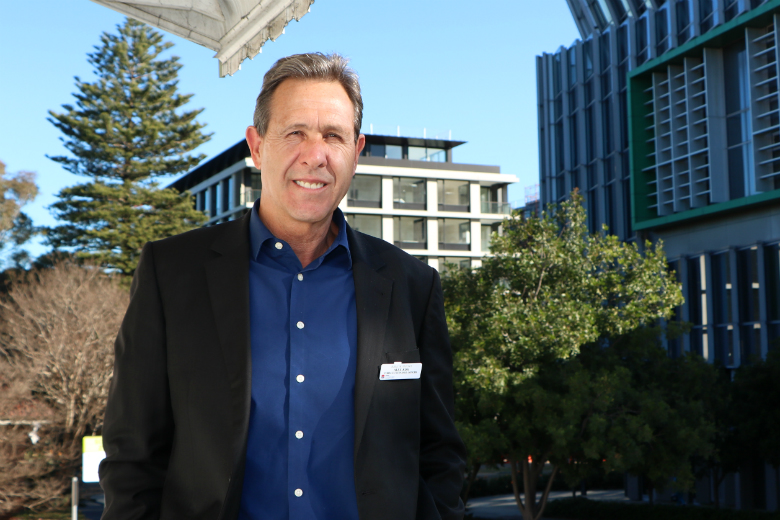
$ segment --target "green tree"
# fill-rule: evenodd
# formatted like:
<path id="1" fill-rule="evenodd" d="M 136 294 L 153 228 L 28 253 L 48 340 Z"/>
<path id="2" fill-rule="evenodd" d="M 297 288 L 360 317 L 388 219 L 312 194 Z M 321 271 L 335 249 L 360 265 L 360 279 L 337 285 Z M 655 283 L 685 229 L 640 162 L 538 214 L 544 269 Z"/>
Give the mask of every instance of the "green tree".
<path id="1" fill-rule="evenodd" d="M 48 243 L 56 248 L 73 248 L 81 258 L 90 258 L 127 275 L 133 275 L 143 243 L 187 231 L 203 222 L 204 216 L 194 209 L 189 196 L 182 196 L 172 189 L 160 189 L 158 183 L 160 178 L 188 171 L 205 157 L 189 153 L 211 137 L 201 132 L 205 125 L 195 121 L 201 110 L 179 111 L 193 96 L 177 94 L 180 64 L 177 57 L 164 58 L 160 55 L 172 46 L 155 29 L 128 18 L 118 29 L 118 34 L 102 33 L 101 44 L 87 57 L 98 79 L 91 83 L 76 78 L 75 106 L 65 104 L 63 113 L 50 112 L 49 121 L 65 135 L 60 138 L 71 155 L 50 157 L 72 173 L 88 177 L 90 181 L 60 190 L 58 196 L 60 200 L 52 205 L 55 216 L 64 223 L 48 231 Z"/>
<path id="2" fill-rule="evenodd" d="M 534 418 L 518 420 L 518 409 L 533 403 L 539 417 L 556 418 L 575 412 L 556 409 L 556 400 L 548 400 L 549 407 L 537 405 L 544 400 L 528 379 L 542 368 L 577 355 L 583 345 L 596 343 L 603 338 L 618 337 L 661 318 L 669 318 L 674 307 L 683 303 L 680 287 L 668 270 L 662 246 L 647 244 L 643 254 L 634 244 L 626 244 L 609 235 L 588 235 L 580 195 L 574 192 L 570 201 L 549 209 L 542 217 L 525 219 L 517 214 L 504 221 L 504 235 L 494 236 L 491 249 L 495 256 L 483 259 L 483 267 L 473 270 L 451 270 L 444 280 L 445 300 L 453 346 L 458 397 L 476 395 L 477 411 L 457 419 L 473 428 L 492 420 L 501 433 L 501 441 L 493 440 L 493 444 L 502 444 L 513 472 L 517 501 L 525 519 L 535 520 L 541 516 L 549 491 L 549 484 L 538 505 L 535 499 L 536 486 L 545 463 L 567 444 L 565 434 L 553 443 L 535 443 L 532 432 Z M 523 475 L 525 503 L 519 497 L 519 475 Z M 544 426 L 553 433 L 562 427 Z M 489 451 L 482 444 L 477 451 Z"/>
<path id="3" fill-rule="evenodd" d="M 12 175 L 6 172 L 5 164 L 0 160 L 0 267 L 8 256 L 18 269 L 28 259 L 25 251 L 19 249 L 35 232 L 31 219 L 22 211 L 22 207 L 33 200 L 38 192 L 34 173 L 22 171 Z"/>
<path id="4" fill-rule="evenodd" d="M 775 470 L 776 493 L 780 496 L 780 427 L 780 409 L 777 405 L 780 400 L 780 349 L 776 346 L 768 351 L 767 358 L 739 368 L 735 373 L 733 385 L 735 424 L 737 442 L 741 445 L 751 447 L 751 455 L 769 463 Z"/>
<path id="5" fill-rule="evenodd" d="M 610 438 L 614 441 L 621 469 L 642 477 L 652 503 L 654 490 L 672 488 L 681 491 L 690 490 L 695 482 L 693 459 L 706 459 L 713 456 L 716 427 L 714 403 L 719 383 L 718 369 L 699 356 L 690 354 L 671 359 L 658 343 L 662 330 L 657 327 L 644 327 L 616 341 L 604 353 L 604 363 L 623 367 L 630 375 L 617 420 L 610 426 Z"/>

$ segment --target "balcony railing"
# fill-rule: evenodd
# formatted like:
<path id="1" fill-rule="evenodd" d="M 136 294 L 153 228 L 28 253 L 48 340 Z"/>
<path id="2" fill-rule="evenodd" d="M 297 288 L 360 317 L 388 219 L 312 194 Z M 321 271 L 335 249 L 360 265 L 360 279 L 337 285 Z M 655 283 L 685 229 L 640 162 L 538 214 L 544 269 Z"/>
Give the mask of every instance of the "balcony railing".
<path id="1" fill-rule="evenodd" d="M 482 213 L 491 214 L 500 214 L 507 215 L 511 214 L 511 206 L 508 202 L 503 202 L 481 201 L 481 209 Z"/>

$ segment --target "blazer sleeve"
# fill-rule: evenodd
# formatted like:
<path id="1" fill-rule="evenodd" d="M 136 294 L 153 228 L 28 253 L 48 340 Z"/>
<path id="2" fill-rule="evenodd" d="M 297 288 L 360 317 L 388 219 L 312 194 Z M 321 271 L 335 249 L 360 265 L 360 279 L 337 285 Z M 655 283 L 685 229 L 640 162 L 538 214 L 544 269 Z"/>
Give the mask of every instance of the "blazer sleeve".
<path id="1" fill-rule="evenodd" d="M 423 368 L 421 395 L 420 487 L 418 495 L 418 519 L 439 518 L 446 520 L 463 519 L 464 507 L 460 495 L 465 467 L 466 451 L 454 423 L 454 401 L 452 356 L 445 316 L 442 291 L 438 272 L 433 269 L 433 279 L 419 341 L 420 358 Z"/>
<path id="2" fill-rule="evenodd" d="M 105 508 L 102 520 L 159 519 L 163 486 L 171 450 L 174 427 L 170 402 L 167 371 L 165 322 L 156 273 L 153 244 L 147 243 L 144 247 L 132 282 L 130 303 L 116 340 L 114 370 L 108 398 L 103 431 L 103 441 L 106 457 L 99 467 L 100 483 L 105 493 Z"/>

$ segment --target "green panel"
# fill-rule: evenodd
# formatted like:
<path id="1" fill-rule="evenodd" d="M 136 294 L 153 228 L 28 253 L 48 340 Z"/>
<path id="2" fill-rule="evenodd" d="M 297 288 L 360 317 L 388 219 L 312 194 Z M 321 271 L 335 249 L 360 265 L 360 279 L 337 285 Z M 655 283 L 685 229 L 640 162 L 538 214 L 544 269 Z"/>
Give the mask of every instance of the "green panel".
<path id="1" fill-rule="evenodd" d="M 640 223 L 635 223 L 635 230 L 641 230 L 660 227 L 678 222 L 710 216 L 727 212 L 750 206 L 775 202 L 780 202 L 780 189 L 776 189 L 768 192 L 711 205 L 661 217 L 654 218 Z"/>
<path id="2" fill-rule="evenodd" d="M 641 171 L 655 163 L 646 156 L 653 151 L 653 146 L 648 142 L 653 136 L 653 132 L 646 129 L 650 120 L 644 117 L 652 110 L 652 106 L 646 105 L 652 94 L 645 92 L 652 84 L 652 72 L 664 69 L 669 65 L 682 63 L 683 58 L 690 56 L 702 56 L 704 47 L 721 48 L 744 37 L 744 27 L 764 27 L 772 23 L 774 14 L 780 11 L 780 0 L 771 0 L 757 8 L 747 12 L 724 24 L 628 72 L 628 124 L 629 136 L 631 180 L 632 221 L 634 230 L 640 230 L 729 210 L 778 198 L 779 190 L 686 211 L 659 218 L 656 210 L 649 208 L 656 200 L 647 196 L 653 191 L 648 184 L 655 176 Z"/>
<path id="3" fill-rule="evenodd" d="M 632 224 L 653 218 L 657 215 L 648 207 L 651 200 L 648 196 L 652 190 L 648 183 L 654 179 L 654 173 L 643 172 L 643 169 L 654 164 L 647 156 L 654 151 L 654 146 L 649 142 L 654 136 L 654 132 L 646 127 L 653 121 L 645 116 L 652 112 L 652 105 L 647 104 L 652 98 L 652 93 L 645 91 L 652 86 L 652 77 L 649 73 L 639 77 L 631 78 L 628 84 L 628 123 L 630 163 Z"/>

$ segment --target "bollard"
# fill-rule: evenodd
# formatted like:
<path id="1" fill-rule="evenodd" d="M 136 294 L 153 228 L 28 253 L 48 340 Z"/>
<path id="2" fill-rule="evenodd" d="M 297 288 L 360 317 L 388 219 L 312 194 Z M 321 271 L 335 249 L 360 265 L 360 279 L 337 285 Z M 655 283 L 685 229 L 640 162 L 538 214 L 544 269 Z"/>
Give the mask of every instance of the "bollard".
<path id="1" fill-rule="evenodd" d="M 78 477 L 72 477 L 72 520 L 78 520 L 78 514 L 79 492 L 79 481 Z"/>

